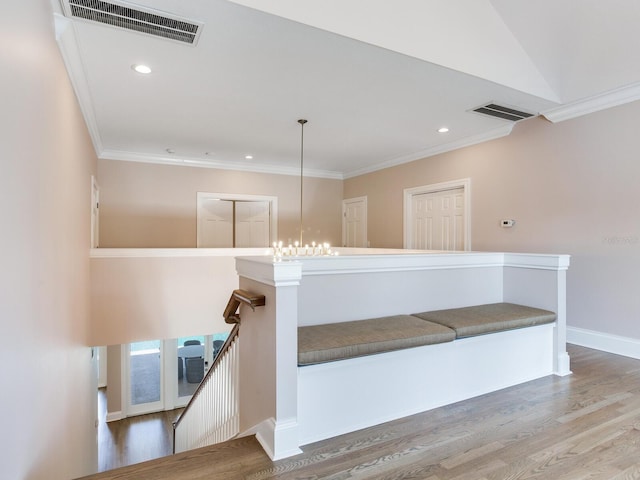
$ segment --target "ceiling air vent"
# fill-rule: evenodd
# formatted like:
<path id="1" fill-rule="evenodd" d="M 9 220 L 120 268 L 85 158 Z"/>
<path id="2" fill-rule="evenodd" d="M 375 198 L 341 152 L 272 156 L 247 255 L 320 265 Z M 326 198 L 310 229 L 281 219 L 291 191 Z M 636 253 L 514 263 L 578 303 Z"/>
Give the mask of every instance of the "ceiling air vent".
<path id="1" fill-rule="evenodd" d="M 191 21 L 176 17 L 169 16 L 165 13 L 123 2 L 94 0 L 62 0 L 63 8 L 67 16 L 74 18 L 79 18 L 139 32 L 189 44 L 195 45 L 202 27 L 202 23 Z"/>
<path id="2" fill-rule="evenodd" d="M 534 114 L 499 105 L 494 103 L 492 103 L 471 110 L 478 113 L 495 117 L 515 122 L 535 116 Z"/>

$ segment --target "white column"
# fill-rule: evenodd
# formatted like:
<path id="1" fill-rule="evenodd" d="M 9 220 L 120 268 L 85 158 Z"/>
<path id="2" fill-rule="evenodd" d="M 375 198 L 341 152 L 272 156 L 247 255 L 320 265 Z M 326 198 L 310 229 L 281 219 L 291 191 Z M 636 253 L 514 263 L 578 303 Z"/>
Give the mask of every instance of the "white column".
<path id="1" fill-rule="evenodd" d="M 295 261 L 274 262 L 271 257 L 244 257 L 236 259 L 236 266 L 240 279 L 240 287 L 249 291 L 265 295 L 266 303 L 264 307 L 257 307 L 254 313 L 247 307 L 242 306 L 240 344 L 241 355 L 240 402 L 241 431 L 251 428 L 254 434 L 272 460 L 276 460 L 300 453 L 298 437 L 297 406 L 297 337 L 298 315 L 298 288 L 302 274 L 302 263 Z"/>
<path id="2" fill-rule="evenodd" d="M 505 253 L 504 274 L 504 301 L 543 308 L 555 312 L 557 316 L 554 332 L 554 374 L 561 376 L 571 374 L 570 367 L 570 359 L 566 349 L 566 274 L 570 261 L 570 255 L 523 254 L 513 253 Z"/>

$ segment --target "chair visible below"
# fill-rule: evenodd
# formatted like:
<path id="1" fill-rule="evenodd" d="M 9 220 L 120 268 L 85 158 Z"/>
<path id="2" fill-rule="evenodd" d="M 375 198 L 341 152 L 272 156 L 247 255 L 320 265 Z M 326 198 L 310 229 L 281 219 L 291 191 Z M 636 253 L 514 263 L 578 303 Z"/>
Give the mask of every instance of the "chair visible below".
<path id="1" fill-rule="evenodd" d="M 184 346 L 197 345 L 201 345 L 201 342 L 198 340 L 187 340 L 184 342 Z"/>
<path id="2" fill-rule="evenodd" d="M 179 380 L 183 378 L 183 358 L 179 357 L 178 358 L 178 378 Z"/>
<path id="3" fill-rule="evenodd" d="M 200 357 L 189 357 L 185 359 L 186 378 L 188 383 L 197 383 L 201 382 L 204 376 L 204 358 Z"/>
<path id="4" fill-rule="evenodd" d="M 214 360 L 215 358 L 219 352 L 222 347 L 224 343 L 224 341 L 220 340 L 214 340 L 213 343 L 213 356 Z"/>

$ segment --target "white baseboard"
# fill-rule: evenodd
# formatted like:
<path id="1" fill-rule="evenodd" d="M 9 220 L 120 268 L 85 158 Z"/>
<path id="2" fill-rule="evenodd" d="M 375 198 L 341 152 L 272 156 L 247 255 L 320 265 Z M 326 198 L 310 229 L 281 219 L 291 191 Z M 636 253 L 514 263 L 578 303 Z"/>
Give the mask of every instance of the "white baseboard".
<path id="1" fill-rule="evenodd" d="M 632 338 L 615 335 L 574 327 L 567 327 L 567 342 L 573 344 L 612 353 L 637 359 L 640 359 L 640 340 Z"/>
<path id="2" fill-rule="evenodd" d="M 249 435 L 254 435 L 269 457 L 274 461 L 302 453 L 302 450 L 298 447 L 297 428 L 297 421 L 293 419 L 277 422 L 273 418 L 269 418 L 247 430 L 238 434 L 237 437 L 243 437 Z"/>
<path id="3" fill-rule="evenodd" d="M 107 412 L 106 418 L 106 422 L 118 421 L 124 418 L 122 411 L 116 411 L 114 412 Z"/>

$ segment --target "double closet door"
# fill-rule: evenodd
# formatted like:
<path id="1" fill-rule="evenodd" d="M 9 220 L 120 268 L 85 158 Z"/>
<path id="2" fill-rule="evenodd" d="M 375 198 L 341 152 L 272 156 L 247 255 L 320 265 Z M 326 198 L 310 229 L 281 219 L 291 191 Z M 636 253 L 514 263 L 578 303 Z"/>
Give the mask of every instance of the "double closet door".
<path id="1" fill-rule="evenodd" d="M 269 201 L 254 201 L 215 199 L 206 199 L 200 202 L 198 213 L 198 247 L 209 248 L 237 248 L 268 247 L 270 243 L 271 208 Z"/>

